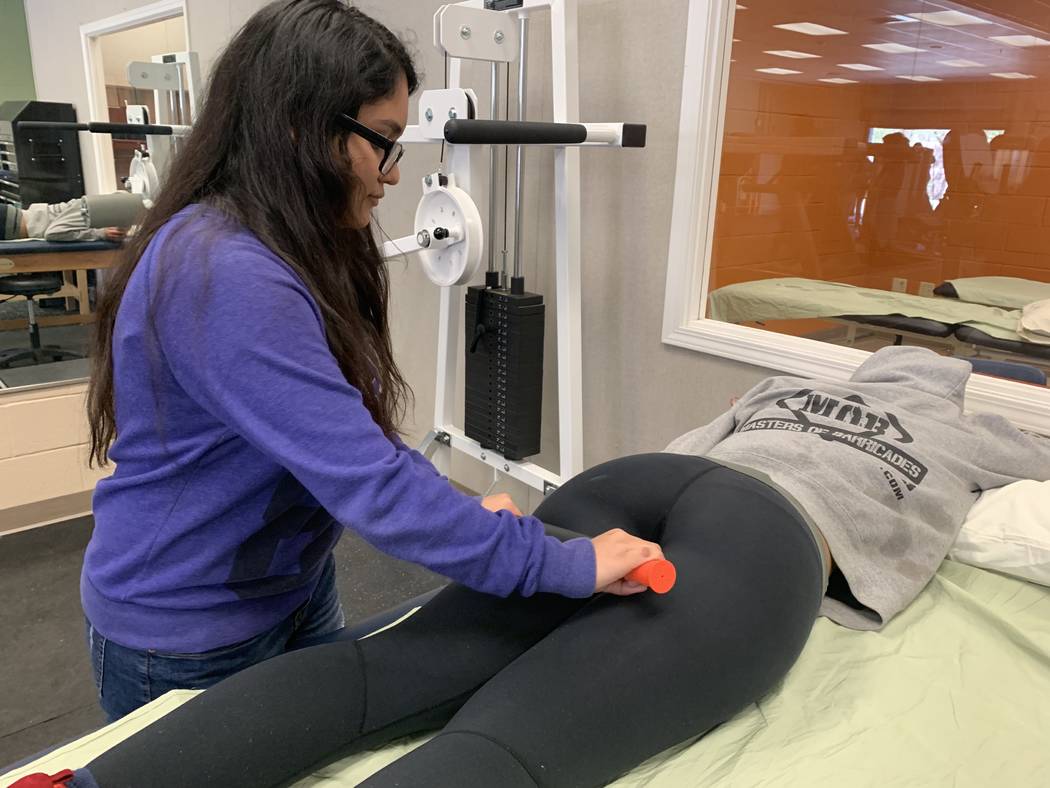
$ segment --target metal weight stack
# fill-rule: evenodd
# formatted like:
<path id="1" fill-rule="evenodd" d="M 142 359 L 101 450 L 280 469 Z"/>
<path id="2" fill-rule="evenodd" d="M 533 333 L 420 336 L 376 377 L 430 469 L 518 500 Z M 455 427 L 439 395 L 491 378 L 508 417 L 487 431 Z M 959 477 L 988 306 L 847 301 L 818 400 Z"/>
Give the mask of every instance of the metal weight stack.
<path id="1" fill-rule="evenodd" d="M 465 433 L 485 448 L 495 450 L 508 459 L 519 460 L 539 452 L 542 403 L 543 359 L 545 306 L 542 295 L 474 286 L 467 290 L 465 324 L 467 328 L 465 407 Z"/>

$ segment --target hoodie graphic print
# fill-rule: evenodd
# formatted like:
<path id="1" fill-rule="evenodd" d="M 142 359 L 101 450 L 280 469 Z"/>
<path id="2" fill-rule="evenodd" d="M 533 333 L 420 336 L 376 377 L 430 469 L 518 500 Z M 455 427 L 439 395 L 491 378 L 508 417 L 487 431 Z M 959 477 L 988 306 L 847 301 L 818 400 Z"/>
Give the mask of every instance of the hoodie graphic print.
<path id="1" fill-rule="evenodd" d="M 963 413 L 965 387 L 971 371 L 969 363 L 915 347 L 886 347 L 871 355 L 846 382 L 784 377 L 767 378 L 741 397 L 732 409 L 709 424 L 675 439 L 666 451 L 705 456 L 773 484 L 794 501 L 825 538 L 854 599 L 826 598 L 821 612 L 839 623 L 858 629 L 878 629 L 913 600 L 932 577 L 954 541 L 968 511 L 982 491 L 1023 479 L 1050 480 L 1050 442 L 1021 432 L 999 415 Z"/>

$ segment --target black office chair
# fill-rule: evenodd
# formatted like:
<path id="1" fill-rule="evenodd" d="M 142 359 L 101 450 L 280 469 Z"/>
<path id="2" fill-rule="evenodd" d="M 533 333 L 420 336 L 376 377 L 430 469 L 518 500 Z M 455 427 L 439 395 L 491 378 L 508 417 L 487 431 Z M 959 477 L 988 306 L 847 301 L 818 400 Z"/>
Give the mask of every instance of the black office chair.
<path id="1" fill-rule="evenodd" d="M 60 290 L 64 284 L 60 273 L 43 273 L 41 274 L 22 274 L 0 277 L 0 296 L 23 296 L 27 300 L 30 338 L 30 348 L 23 347 L 0 350 L 0 369 L 5 369 L 21 362 L 35 364 L 81 358 L 83 355 L 54 346 L 41 346 L 38 326 L 35 313 L 34 297 L 50 295 Z"/>

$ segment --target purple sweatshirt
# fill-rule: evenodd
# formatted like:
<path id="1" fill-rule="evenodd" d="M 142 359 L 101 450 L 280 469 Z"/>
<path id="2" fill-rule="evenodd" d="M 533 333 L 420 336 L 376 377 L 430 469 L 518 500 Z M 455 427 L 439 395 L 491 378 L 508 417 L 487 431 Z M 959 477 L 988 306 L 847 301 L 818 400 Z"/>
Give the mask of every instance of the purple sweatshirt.
<path id="1" fill-rule="evenodd" d="M 547 535 L 537 519 L 487 511 L 476 500 L 455 490 L 425 458 L 379 428 L 364 405 L 359 391 L 347 383 L 327 345 L 320 310 L 301 279 L 252 234 L 205 208 L 192 206 L 177 214 L 153 239 L 131 277 L 119 309 L 113 341 L 117 437 L 109 452 L 117 471 L 98 484 L 93 501 L 95 528 L 85 559 L 80 591 L 86 616 L 104 636 L 131 648 L 196 653 L 248 639 L 276 625 L 308 599 L 344 525 L 387 554 L 420 564 L 476 590 L 499 595 L 547 592 L 582 598 L 594 591 L 595 556 L 589 539 L 561 542 Z"/>

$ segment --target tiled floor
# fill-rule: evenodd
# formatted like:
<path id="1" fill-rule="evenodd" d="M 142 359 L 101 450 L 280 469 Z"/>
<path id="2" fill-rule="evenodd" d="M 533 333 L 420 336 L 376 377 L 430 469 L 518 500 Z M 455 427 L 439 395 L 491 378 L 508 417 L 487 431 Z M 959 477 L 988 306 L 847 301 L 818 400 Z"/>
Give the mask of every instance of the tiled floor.
<path id="1" fill-rule="evenodd" d="M 92 518 L 82 518 L 0 538 L 0 768 L 61 742 L 69 740 L 100 727 L 105 721 L 97 705 L 84 640 L 84 623 L 79 601 L 79 576 L 83 553 L 92 529 Z M 358 621 L 443 584 L 443 579 L 422 568 L 381 555 L 351 533 L 346 533 L 336 550 L 337 582 L 349 622 Z"/>
<path id="2" fill-rule="evenodd" d="M 91 330 L 91 325 L 72 325 L 68 326 L 44 326 L 39 328 L 42 345 L 55 345 L 82 353 L 86 352 Z M 27 330 L 13 330 L 0 331 L 0 349 L 10 347 L 29 347 L 29 335 Z"/>

